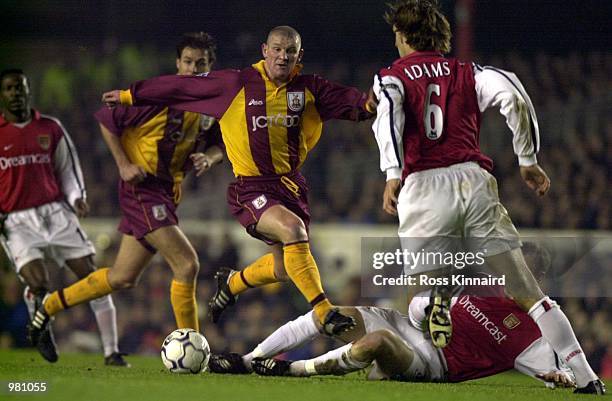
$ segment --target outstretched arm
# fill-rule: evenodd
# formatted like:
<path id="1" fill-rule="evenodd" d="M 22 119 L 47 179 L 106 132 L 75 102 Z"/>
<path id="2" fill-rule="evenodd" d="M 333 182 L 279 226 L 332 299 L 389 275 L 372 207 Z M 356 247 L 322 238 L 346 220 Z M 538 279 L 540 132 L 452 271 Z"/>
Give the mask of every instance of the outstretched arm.
<path id="1" fill-rule="evenodd" d="M 178 109 L 206 114 L 216 118 L 221 118 L 241 87 L 238 71 L 230 70 L 213 71 L 207 75 L 185 76 L 172 75 L 157 77 L 135 83 L 125 90 L 113 90 L 103 94 L 102 100 L 107 106 L 112 107 L 119 105 L 137 106 L 148 105 L 158 105 L 171 106 Z"/>

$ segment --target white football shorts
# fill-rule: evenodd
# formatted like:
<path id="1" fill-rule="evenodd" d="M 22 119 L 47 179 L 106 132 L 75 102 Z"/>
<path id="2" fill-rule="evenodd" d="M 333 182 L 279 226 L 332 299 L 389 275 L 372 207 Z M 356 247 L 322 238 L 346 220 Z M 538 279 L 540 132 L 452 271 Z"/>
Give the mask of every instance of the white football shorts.
<path id="1" fill-rule="evenodd" d="M 413 327 L 408 316 L 404 315 L 393 309 L 375 307 L 357 306 L 356 309 L 360 312 L 364 322 L 366 333 L 371 333 L 376 331 L 385 329 L 390 331 L 400 337 L 415 354 L 415 359 L 410 367 L 410 371 L 403 374 L 408 378 L 421 381 L 440 381 L 444 379 L 446 369 L 437 349 L 433 345 L 430 341 L 425 339 L 422 332 Z M 387 378 L 385 374 L 375 365 L 369 376 L 370 379 L 380 379 Z"/>
<path id="2" fill-rule="evenodd" d="M 10 213 L 5 222 L 5 229 L 8 237 L 6 243 L 9 252 L 17 272 L 26 264 L 37 259 L 53 259 L 61 268 L 65 261 L 79 258 L 95 254 L 95 248 L 81 228 L 77 216 L 64 202 L 53 202 L 37 207 L 18 211 Z"/>
<path id="3" fill-rule="evenodd" d="M 439 263 L 442 259 L 447 260 L 445 253 L 450 252 L 462 257 L 468 252 L 475 254 L 479 252 L 486 258 L 520 247 L 519 235 L 506 210 L 499 200 L 496 178 L 473 161 L 442 168 L 438 168 L 412 173 L 406 178 L 399 195 L 397 208 L 399 220 L 398 234 L 404 251 L 423 254 L 422 258 L 416 260 L 427 260 L 427 263 L 415 263 L 410 266 L 405 266 L 405 274 L 411 275 L 437 269 L 449 264 Z M 464 255 L 457 254 L 463 251 Z"/>

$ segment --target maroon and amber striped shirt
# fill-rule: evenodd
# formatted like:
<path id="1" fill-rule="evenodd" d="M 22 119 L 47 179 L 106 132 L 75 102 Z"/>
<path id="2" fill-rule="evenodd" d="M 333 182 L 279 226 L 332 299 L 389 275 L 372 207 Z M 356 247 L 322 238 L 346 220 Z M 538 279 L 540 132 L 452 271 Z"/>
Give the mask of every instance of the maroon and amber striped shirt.
<path id="1" fill-rule="evenodd" d="M 266 76 L 263 60 L 243 70 L 221 70 L 198 76 L 164 76 L 138 82 L 132 85 L 128 91 L 122 91 L 122 102 L 134 105 L 170 105 L 176 109 L 202 113 L 216 117 L 219 121 L 226 150 L 236 176 L 253 176 L 285 174 L 295 171 L 302 165 L 308 153 L 316 144 L 321 134 L 323 122 L 329 119 L 364 120 L 372 116 L 365 108 L 367 95 L 354 88 L 334 83 L 312 74 L 299 74 L 300 67 L 295 69 L 288 83 L 277 86 Z"/>

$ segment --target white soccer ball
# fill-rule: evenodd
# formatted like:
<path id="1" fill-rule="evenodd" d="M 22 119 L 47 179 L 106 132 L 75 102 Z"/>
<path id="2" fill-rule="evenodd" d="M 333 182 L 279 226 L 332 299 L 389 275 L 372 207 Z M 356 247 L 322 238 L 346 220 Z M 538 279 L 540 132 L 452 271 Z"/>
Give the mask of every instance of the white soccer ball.
<path id="1" fill-rule="evenodd" d="M 163 363 L 168 370 L 173 373 L 191 373 L 196 374 L 206 369 L 210 356 L 210 348 L 206 339 L 203 335 L 192 329 L 177 329 L 168 335 L 163 342 L 161 350 L 161 356 Z"/>

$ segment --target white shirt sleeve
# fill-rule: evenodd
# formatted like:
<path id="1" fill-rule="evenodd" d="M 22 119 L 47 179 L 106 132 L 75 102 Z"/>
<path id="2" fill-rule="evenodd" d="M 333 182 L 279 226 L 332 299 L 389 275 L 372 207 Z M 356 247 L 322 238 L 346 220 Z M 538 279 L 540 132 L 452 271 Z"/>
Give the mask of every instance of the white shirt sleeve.
<path id="1" fill-rule="evenodd" d="M 520 166 L 529 166 L 537 163 L 536 155 L 539 150 L 539 128 L 534 107 L 523 85 L 514 73 L 489 66 L 481 67 L 475 64 L 474 68 L 475 74 L 476 90 L 480 111 L 484 112 L 488 108 L 496 107 L 505 118 L 508 126 L 513 134 L 513 147 Z"/>
<path id="2" fill-rule="evenodd" d="M 402 178 L 401 177 L 403 166 L 403 150 L 402 139 L 404 127 L 405 117 L 403 109 L 404 91 L 403 85 L 400 79 L 392 76 L 387 76 L 381 77 L 377 74 L 374 79 L 373 91 L 379 102 L 377 108 L 376 118 L 372 127 L 378 144 L 380 155 L 380 169 L 387 174 L 387 180 Z"/>
<path id="3" fill-rule="evenodd" d="M 56 174 L 61 183 L 62 192 L 70 205 L 74 207 L 74 203 L 78 198 L 86 199 L 86 193 L 82 171 L 76 149 L 70 137 L 64 127 L 58 122 L 59 126 L 62 128 L 63 136 L 58 144 L 54 154 L 54 166 Z"/>

